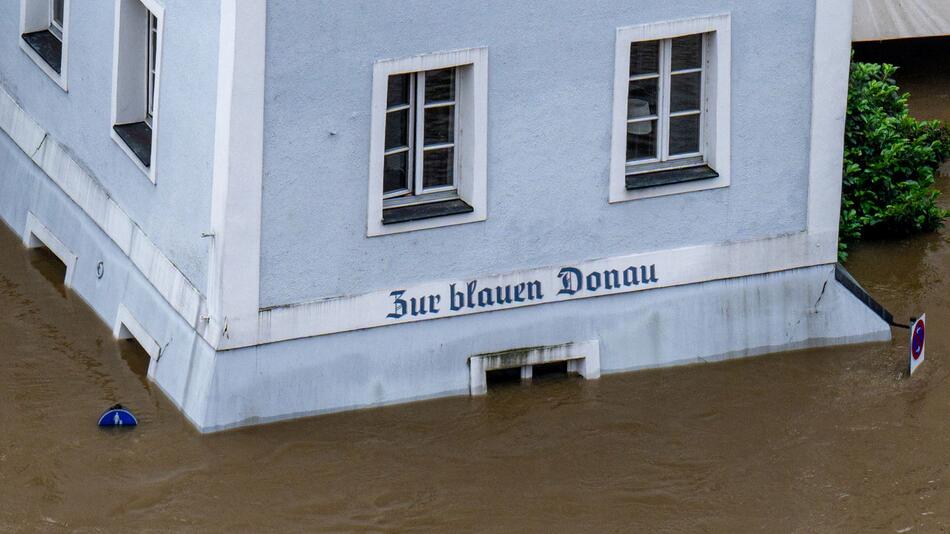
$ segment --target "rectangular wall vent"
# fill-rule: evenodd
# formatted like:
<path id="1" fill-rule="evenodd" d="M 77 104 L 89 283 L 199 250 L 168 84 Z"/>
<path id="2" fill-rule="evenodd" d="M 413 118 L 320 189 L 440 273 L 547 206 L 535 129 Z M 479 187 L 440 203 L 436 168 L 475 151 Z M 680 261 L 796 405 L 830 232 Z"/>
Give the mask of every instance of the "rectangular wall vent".
<path id="1" fill-rule="evenodd" d="M 533 366 L 566 361 L 568 373 L 576 373 L 587 379 L 596 379 L 600 377 L 600 365 L 599 340 L 575 342 L 558 345 L 514 349 L 506 351 L 474 355 L 469 358 L 470 376 L 470 395 L 482 395 L 487 393 L 487 382 L 486 373 L 506 369 L 521 369 L 522 378 L 531 376 Z"/>

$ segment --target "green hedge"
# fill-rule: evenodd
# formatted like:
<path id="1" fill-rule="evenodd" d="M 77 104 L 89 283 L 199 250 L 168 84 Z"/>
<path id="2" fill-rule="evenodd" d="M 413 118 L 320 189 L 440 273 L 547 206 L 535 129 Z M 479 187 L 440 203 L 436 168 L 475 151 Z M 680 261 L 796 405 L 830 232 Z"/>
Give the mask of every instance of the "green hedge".
<path id="1" fill-rule="evenodd" d="M 897 69 L 894 65 L 852 62 L 846 125 L 843 190 L 839 239 L 840 243 L 839 256 L 843 262 L 847 257 L 847 245 L 863 238 L 906 235 L 937 229 L 950 213 L 937 206 L 936 200 L 940 193 L 934 187 L 934 179 L 939 165 L 950 156 L 950 130 L 938 121 L 918 121 L 909 115 L 907 105 L 908 95 L 901 92 L 893 78 Z"/>

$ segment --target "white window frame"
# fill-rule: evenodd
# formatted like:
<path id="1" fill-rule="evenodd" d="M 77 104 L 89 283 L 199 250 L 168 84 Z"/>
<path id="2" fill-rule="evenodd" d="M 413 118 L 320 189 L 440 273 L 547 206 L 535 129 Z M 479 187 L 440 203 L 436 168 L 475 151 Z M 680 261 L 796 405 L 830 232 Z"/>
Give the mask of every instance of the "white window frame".
<path id="1" fill-rule="evenodd" d="M 387 120 L 389 114 L 406 109 L 410 110 L 408 128 L 411 133 L 409 146 L 386 150 L 383 157 L 407 152 L 407 167 L 411 169 L 412 187 L 383 194 L 384 208 L 422 204 L 450 199 L 458 198 L 459 151 L 457 141 L 460 135 L 459 114 L 460 85 L 458 81 L 460 72 L 458 68 L 453 68 L 454 84 L 454 92 L 452 100 L 426 104 L 425 97 L 426 71 L 407 73 L 410 77 L 409 103 L 386 108 Z M 424 188 L 424 155 L 426 151 L 444 149 L 453 148 L 452 183 L 445 186 Z M 425 134 L 425 114 L 428 109 L 453 106 L 453 141 L 427 147 L 424 142 Z"/>
<path id="2" fill-rule="evenodd" d="M 51 33 L 62 41 L 65 22 L 65 0 L 49 0 L 50 7 L 49 8 L 49 30 Z M 57 22 L 55 18 L 55 5 L 58 1 L 63 3 L 63 20 Z"/>
<path id="3" fill-rule="evenodd" d="M 153 118 L 155 114 L 155 109 L 157 73 L 157 47 L 158 37 L 157 18 L 153 12 L 149 11 L 147 17 L 147 29 L 148 40 L 146 46 L 146 97 L 145 122 L 151 127 L 153 123 Z"/>
<path id="4" fill-rule="evenodd" d="M 59 36 L 52 29 L 52 0 L 20 0 L 20 14 L 19 35 L 44 30 L 48 30 L 61 40 L 62 44 L 59 73 L 52 69 L 41 56 L 34 51 L 22 38 L 18 38 L 20 49 L 49 77 L 64 91 L 68 92 L 67 80 L 69 31 L 70 5 L 71 0 L 64 0 L 63 22 Z"/>
<path id="5" fill-rule="evenodd" d="M 384 121 L 384 127 L 389 118 L 390 113 L 398 112 L 404 109 L 409 109 L 409 115 L 408 128 L 411 138 L 411 132 L 415 132 L 415 125 L 417 113 L 412 112 L 415 109 L 417 74 L 410 74 L 409 80 L 410 84 L 409 89 L 409 103 L 392 107 L 388 107 L 388 84 L 387 87 L 387 106 Z M 384 143 L 384 161 L 387 156 L 407 152 L 407 169 L 414 169 L 416 148 L 414 140 L 405 147 L 400 147 L 393 149 L 385 149 L 385 140 Z M 382 194 L 384 201 L 391 198 L 396 198 L 401 196 L 410 191 L 408 187 L 405 189 Z"/>
<path id="6" fill-rule="evenodd" d="M 676 71 L 676 75 L 683 74 L 697 73 L 701 75 L 699 150 L 694 152 L 674 155 L 669 154 L 670 135 L 670 119 L 682 116 L 696 115 L 694 111 L 682 112 L 671 112 L 671 87 L 674 74 L 672 68 L 672 39 L 657 40 L 659 49 L 657 74 L 629 75 L 629 82 L 650 79 L 657 79 L 657 93 L 658 114 L 626 120 L 628 126 L 635 123 L 657 121 L 657 157 L 631 161 L 625 163 L 627 175 L 693 166 L 706 163 L 704 142 L 706 97 L 705 86 L 708 68 L 707 53 L 709 34 L 697 34 L 701 36 L 702 56 L 702 65 L 697 68 L 683 69 Z"/>
<path id="7" fill-rule="evenodd" d="M 482 221 L 487 218 L 487 171 L 487 79 L 488 59 L 487 48 L 472 48 L 414 56 L 406 58 L 381 60 L 374 63 L 371 114 L 367 232 L 369 237 Z M 388 87 L 389 76 L 399 74 L 415 74 L 414 79 L 424 72 L 456 67 L 455 169 L 453 173 L 455 184 L 451 187 L 427 190 L 425 195 L 435 195 L 430 199 L 418 199 L 421 203 L 445 194 L 445 198 L 454 198 L 454 194 L 473 208 L 472 212 L 384 225 L 382 221 L 384 204 L 383 178 Z M 422 128 L 416 128 L 416 138 L 413 150 L 421 150 Z M 416 81 L 413 87 L 415 100 L 419 101 L 424 86 Z M 418 121 L 424 110 L 422 105 L 418 105 L 419 110 L 411 120 Z M 412 162 L 417 168 L 423 163 L 414 157 Z M 414 179 L 421 180 L 421 172 L 414 172 Z"/>
<path id="8" fill-rule="evenodd" d="M 610 203 L 720 188 L 729 186 L 731 179 L 730 144 L 731 98 L 731 18 L 728 13 L 673 21 L 668 21 L 617 28 L 609 196 Z M 670 43 L 673 38 L 703 34 L 703 69 L 700 149 L 698 153 L 668 157 L 669 85 L 661 80 L 670 78 Z M 657 140 L 661 157 L 627 164 L 628 95 L 629 91 L 631 46 L 633 42 L 661 40 L 660 69 L 660 104 Z M 677 167 L 665 162 L 681 160 L 684 167 L 699 164 L 706 164 L 720 175 L 716 178 L 660 185 L 628 191 L 626 187 L 627 175 L 651 170 L 650 165 L 664 164 L 662 170 Z"/>
<path id="9" fill-rule="evenodd" d="M 133 163 L 152 183 L 156 185 L 160 113 L 163 45 L 164 7 L 156 0 L 115 0 L 111 113 L 110 136 Z M 114 125 L 133 123 L 146 122 L 152 129 L 150 165 L 146 168 L 113 128 Z M 150 14 L 157 22 L 154 79 L 151 75 L 151 33 Z M 153 115 L 148 117 L 150 93 L 152 97 L 151 109 Z M 139 9 L 145 9 L 144 15 L 140 14 Z M 133 46 L 129 43 L 140 43 Z"/>

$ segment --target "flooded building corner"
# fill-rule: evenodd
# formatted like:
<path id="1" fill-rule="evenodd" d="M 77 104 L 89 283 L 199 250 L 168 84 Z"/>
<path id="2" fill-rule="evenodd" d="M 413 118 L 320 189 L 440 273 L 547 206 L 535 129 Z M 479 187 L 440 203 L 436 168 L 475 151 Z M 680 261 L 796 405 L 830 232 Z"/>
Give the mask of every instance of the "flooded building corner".
<path id="1" fill-rule="evenodd" d="M 572 5 L 510 4 L 467 17 L 462 2 L 445 8 L 465 22 L 433 38 L 415 27 L 442 27 L 440 14 L 415 6 L 409 18 L 394 5 L 380 5 L 372 18 L 359 7 L 307 2 L 223 2 L 219 5 L 130 0 L 80 11 L 59 1 L 8 3 L 0 13 L 19 37 L 0 58 L 0 200 L 0 216 L 30 246 L 46 247 L 66 264 L 67 283 L 119 337 L 134 339 L 150 357 L 148 376 L 201 432 L 289 418 L 478 391 L 482 383 L 472 361 L 487 371 L 521 361 L 523 367 L 561 362 L 586 378 L 623 371 L 825 345 L 889 339 L 890 327 L 835 280 L 842 143 L 852 12 L 848 2 L 811 0 L 796 10 L 774 10 L 781 2 L 646 5 L 637 10 L 613 0 L 590 7 L 578 22 Z M 785 58 L 781 72 L 762 65 L 762 54 Z M 113 40 L 92 40 L 103 28 L 112 28 Z M 535 347 L 519 357 L 485 357 Z M 527 17 L 538 17 L 537 24 L 507 27 Z M 341 33 L 375 38 L 332 40 Z M 551 26 L 564 38 L 551 43 Z"/>

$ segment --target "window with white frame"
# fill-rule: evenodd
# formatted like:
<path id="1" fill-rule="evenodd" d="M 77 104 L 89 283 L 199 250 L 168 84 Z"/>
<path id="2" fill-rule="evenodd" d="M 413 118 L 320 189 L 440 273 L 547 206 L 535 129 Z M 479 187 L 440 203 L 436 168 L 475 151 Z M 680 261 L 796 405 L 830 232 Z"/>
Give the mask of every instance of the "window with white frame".
<path id="1" fill-rule="evenodd" d="M 730 27 L 728 14 L 618 29 L 610 197 L 613 202 L 727 186 L 729 182 Z"/>
<path id="2" fill-rule="evenodd" d="M 20 46 L 56 83 L 66 90 L 66 78 L 65 73 L 66 57 L 67 19 L 69 0 L 21 0 L 21 35 Z"/>
<path id="3" fill-rule="evenodd" d="M 631 44 L 627 131 L 627 172 L 648 172 L 652 170 L 703 163 L 704 157 L 702 144 L 704 96 L 703 86 L 705 35 L 700 34 L 669 39 L 635 42 Z"/>
<path id="4" fill-rule="evenodd" d="M 469 49 L 378 62 L 374 65 L 368 222 L 367 233 L 372 236 L 485 220 L 486 174 L 485 170 L 487 97 L 487 50 Z"/>
<path id="5" fill-rule="evenodd" d="M 150 179 L 155 183 L 155 165 L 161 61 L 162 27 L 163 9 L 155 0 L 116 0 L 113 81 L 113 119 L 112 137 L 119 146 Z"/>
<path id="6" fill-rule="evenodd" d="M 65 0 L 50 0 L 50 18 L 49 29 L 52 34 L 62 41 L 64 25 L 64 8 Z"/>
<path id="7" fill-rule="evenodd" d="M 388 79 L 384 173 L 384 208 L 426 203 L 459 197 L 455 181 L 457 158 L 455 143 L 458 119 L 456 68 L 391 75 Z"/>
<path id="8" fill-rule="evenodd" d="M 146 99 L 145 122 L 151 127 L 155 109 L 155 98 L 157 51 L 158 20 L 153 13 L 148 12 L 148 30 L 146 84 Z"/>

